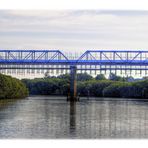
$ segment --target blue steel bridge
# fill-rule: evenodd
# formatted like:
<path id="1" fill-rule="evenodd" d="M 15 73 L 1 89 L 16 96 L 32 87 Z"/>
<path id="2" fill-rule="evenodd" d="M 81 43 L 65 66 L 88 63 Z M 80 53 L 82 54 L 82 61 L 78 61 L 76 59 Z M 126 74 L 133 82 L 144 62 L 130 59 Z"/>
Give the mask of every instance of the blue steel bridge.
<path id="1" fill-rule="evenodd" d="M 10 74 L 16 73 L 16 70 L 22 71 L 22 72 L 27 70 L 27 74 L 31 71 L 37 71 L 37 73 L 41 70 L 45 71 L 52 70 L 57 70 L 57 74 L 60 74 L 64 72 L 68 73 L 69 72 L 71 77 L 70 81 L 70 85 L 68 98 L 72 101 L 76 101 L 78 97 L 77 98 L 76 76 L 77 72 L 88 72 L 88 70 L 91 75 L 93 71 L 95 74 L 104 72 L 104 74 L 109 73 L 115 73 L 127 75 L 133 75 L 133 72 L 135 72 L 134 75 L 143 75 L 147 76 L 148 64 L 148 50 L 88 50 L 82 54 L 81 55 L 73 54 L 65 54 L 59 50 L 0 50 L 0 71 L 1 73 Z"/>
<path id="2" fill-rule="evenodd" d="M 82 72 L 86 72 L 96 74 L 101 73 L 105 73 L 103 74 L 114 72 L 112 73 L 117 73 L 120 75 L 124 74 L 125 75 L 132 75 L 134 71 L 134 75 L 138 74 L 139 75 L 147 75 L 148 65 L 148 50 L 88 50 L 82 54 L 80 55 L 76 53 L 74 54 L 65 54 L 63 53 L 59 50 L 0 50 L 0 72 L 5 73 L 15 72 L 15 70 L 33 70 L 31 71 L 40 70 L 57 70 L 57 73 L 62 73 L 63 71 L 68 72 L 69 72 L 70 68 L 70 66 L 76 66 L 79 73 Z"/>

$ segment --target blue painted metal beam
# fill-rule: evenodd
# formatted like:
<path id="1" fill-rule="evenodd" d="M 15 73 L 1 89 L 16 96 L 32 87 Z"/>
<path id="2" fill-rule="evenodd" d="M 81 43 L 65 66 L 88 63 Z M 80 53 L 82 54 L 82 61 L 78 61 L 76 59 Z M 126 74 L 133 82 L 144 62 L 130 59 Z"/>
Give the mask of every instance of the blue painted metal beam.
<path id="1" fill-rule="evenodd" d="M 75 59 L 71 59 L 67 56 L 63 54 L 60 50 L 0 50 L 0 65 L 4 65 L 17 64 L 15 65 L 22 64 L 26 64 L 43 65 L 41 64 L 48 65 L 78 65 L 76 66 L 85 65 L 99 65 L 106 66 L 110 65 L 110 66 L 114 65 L 121 66 L 119 65 L 132 66 L 148 66 L 148 50 L 88 50 L 81 55 L 79 57 Z"/>
<path id="2" fill-rule="evenodd" d="M 78 61 L 72 60 L 68 60 L 70 61 L 64 60 L 34 60 L 36 61 L 32 60 L 0 60 L 0 64 L 46 64 L 44 65 L 48 64 L 51 65 L 49 64 L 54 65 L 54 64 L 57 65 L 74 65 L 72 64 L 77 65 L 101 65 L 99 64 L 104 65 L 140 65 L 138 66 L 144 65 L 148 65 L 148 61 L 141 61 L 137 60 L 130 62 L 132 61 L 126 61 L 128 60 L 122 61 L 118 60 L 114 61 L 102 60 L 85 60 L 77 62 Z"/>

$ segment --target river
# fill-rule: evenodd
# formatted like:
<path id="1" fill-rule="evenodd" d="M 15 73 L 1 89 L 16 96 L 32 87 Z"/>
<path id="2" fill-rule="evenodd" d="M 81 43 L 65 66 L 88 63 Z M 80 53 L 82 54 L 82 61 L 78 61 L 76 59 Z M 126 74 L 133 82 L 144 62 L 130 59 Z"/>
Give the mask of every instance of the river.
<path id="1" fill-rule="evenodd" d="M 14 138 L 33 139 L 54 139 L 58 138 L 67 139 L 89 139 L 87 138 L 96 139 L 100 139 L 137 138 L 148 138 L 148 102 L 144 101 L 131 100 L 116 98 L 118 99 L 107 98 L 103 99 L 95 98 L 81 98 L 80 102 L 72 103 L 66 101 L 65 97 L 38 96 L 31 96 L 25 99 L 13 100 L 0 100 L 0 139 L 10 139 Z"/>

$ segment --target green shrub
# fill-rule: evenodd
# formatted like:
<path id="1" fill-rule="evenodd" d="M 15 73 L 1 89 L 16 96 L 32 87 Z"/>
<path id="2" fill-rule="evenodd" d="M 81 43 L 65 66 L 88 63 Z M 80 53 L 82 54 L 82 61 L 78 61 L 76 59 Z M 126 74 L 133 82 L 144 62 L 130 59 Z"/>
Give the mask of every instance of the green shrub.
<path id="1" fill-rule="evenodd" d="M 15 78 L 10 77 L 12 76 L 8 76 L 1 74 L 0 75 L 0 99 L 4 99 L 17 98 L 22 98 L 27 96 L 28 94 L 28 90 L 24 84 L 19 80 Z"/>

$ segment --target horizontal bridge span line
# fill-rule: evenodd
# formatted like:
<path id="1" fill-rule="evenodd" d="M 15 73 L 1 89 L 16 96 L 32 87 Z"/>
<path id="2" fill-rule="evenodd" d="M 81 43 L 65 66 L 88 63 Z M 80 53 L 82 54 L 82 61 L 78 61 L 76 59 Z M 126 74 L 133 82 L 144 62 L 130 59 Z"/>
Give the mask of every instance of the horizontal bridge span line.
<path id="1" fill-rule="evenodd" d="M 57 68 L 59 67 L 56 68 L 52 67 L 54 68 L 50 67 L 52 68 L 48 67 L 16 67 L 18 68 L 12 67 L 0 67 L 0 70 L 5 69 L 13 69 L 18 70 L 16 69 L 21 69 L 28 70 L 26 69 L 35 70 L 42 70 L 43 69 L 48 70 L 52 69 L 57 70 L 68 70 L 71 68 Z"/>
<path id="2" fill-rule="evenodd" d="M 43 67 L 31 67 L 33 68 L 27 67 L 20 67 L 16 68 L 12 67 L 0 67 L 0 70 L 12 69 L 12 70 L 16 69 L 15 70 L 19 69 L 28 70 L 70 70 L 70 68 L 64 68 L 66 67 L 62 68 L 57 68 Z M 93 68 L 77 68 L 77 70 L 82 71 L 82 70 L 85 71 L 89 71 L 90 70 L 95 71 L 99 70 L 97 71 L 101 70 L 105 70 L 103 71 L 108 70 L 130 70 L 128 71 L 137 70 L 148 70 L 148 68 L 95 68 L 97 69 Z"/>
<path id="3" fill-rule="evenodd" d="M 114 49 L 116 50 L 87 50 L 87 52 L 148 52 L 148 50 L 120 50 Z"/>
<path id="4" fill-rule="evenodd" d="M 58 62 L 65 63 L 72 63 L 77 64 L 81 63 L 79 64 L 84 63 L 101 63 L 99 62 L 106 63 L 115 63 L 113 62 L 118 63 L 143 63 L 141 62 L 145 63 L 147 62 L 148 64 L 148 59 L 146 60 L 80 60 L 82 61 L 74 60 L 61 60 L 63 59 L 59 60 L 39 60 L 23 59 L 18 60 L 20 59 L 0 59 L 0 63 L 60 63 Z"/>
<path id="5" fill-rule="evenodd" d="M 0 49 L 0 52 L 57 52 L 61 50 L 43 50 L 45 49 L 41 50 L 42 49 L 38 50 L 30 50 L 32 49 L 28 50 L 8 50 Z"/>
<path id="6" fill-rule="evenodd" d="M 128 66 L 133 65 L 137 65 L 141 66 L 144 65 L 148 65 L 148 59 L 147 61 L 143 60 L 144 61 L 140 60 L 142 61 L 139 60 L 131 61 L 124 60 L 126 61 L 120 60 L 111 60 L 113 61 L 105 60 L 91 60 L 93 61 L 84 60 L 77 62 L 77 60 L 50 60 L 52 61 L 48 60 L 35 60 L 37 61 L 29 60 L 0 60 L 0 64 L 3 65 L 11 65 L 9 64 L 16 65 L 26 65 L 24 64 L 29 65 L 29 64 L 32 65 L 80 65 L 78 66 L 83 65 L 130 65 Z"/>
<path id="7" fill-rule="evenodd" d="M 53 52 L 60 51 L 61 53 L 61 50 L 57 49 L 0 49 L 0 52 L 50 52 L 55 51 Z M 131 50 L 133 49 L 129 50 L 128 48 L 128 50 L 124 49 L 126 50 L 122 49 L 118 50 L 119 49 L 112 49 L 108 50 L 110 49 L 107 50 L 103 49 L 105 50 L 101 49 L 97 49 L 99 50 L 86 50 L 86 52 L 148 52 L 148 49 L 144 50 L 143 49 Z"/>

